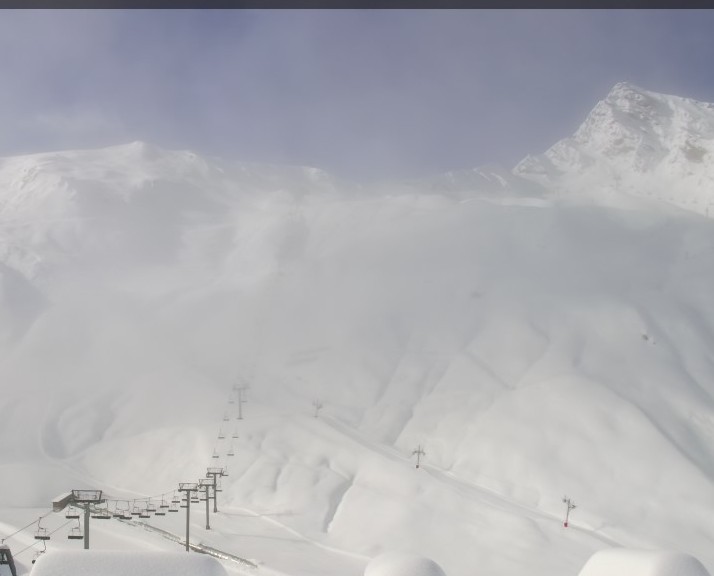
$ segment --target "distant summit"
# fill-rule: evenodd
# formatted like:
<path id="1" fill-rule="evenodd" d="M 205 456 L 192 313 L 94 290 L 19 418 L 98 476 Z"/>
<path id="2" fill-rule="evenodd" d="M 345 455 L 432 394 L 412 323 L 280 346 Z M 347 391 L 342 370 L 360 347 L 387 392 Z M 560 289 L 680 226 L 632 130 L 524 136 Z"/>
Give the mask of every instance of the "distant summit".
<path id="1" fill-rule="evenodd" d="M 514 173 L 556 192 L 622 192 L 664 200 L 681 207 L 704 213 L 714 200 L 714 104 L 700 102 L 691 99 L 648 91 L 629 83 L 622 82 L 615 85 L 606 97 L 597 104 L 573 136 L 560 141 L 542 154 L 527 157 L 515 167 Z"/>
<path id="2" fill-rule="evenodd" d="M 499 201 L 542 199 L 544 195 L 573 193 L 592 196 L 594 201 L 624 194 L 665 202 L 701 214 L 714 214 L 714 104 L 647 90 L 626 81 L 614 85 L 607 95 L 597 103 L 572 136 L 564 138 L 542 153 L 527 156 L 511 170 L 491 165 L 452 171 L 421 178 L 376 183 L 366 186 L 347 183 L 315 167 L 251 163 L 204 157 L 189 151 L 165 150 L 153 144 L 138 140 L 101 149 L 52 152 L 0 159 L 0 200 L 14 211 L 30 202 L 46 202 L 50 196 L 57 205 L 60 194 L 77 201 L 76 194 L 96 196 L 98 189 L 123 200 L 171 190 L 188 185 L 193 191 L 189 196 L 231 197 L 235 194 L 281 191 L 296 198 L 314 194 L 415 194 L 438 195 L 458 200 L 477 198 Z M 68 218 L 67 214 L 59 213 L 55 217 Z"/>

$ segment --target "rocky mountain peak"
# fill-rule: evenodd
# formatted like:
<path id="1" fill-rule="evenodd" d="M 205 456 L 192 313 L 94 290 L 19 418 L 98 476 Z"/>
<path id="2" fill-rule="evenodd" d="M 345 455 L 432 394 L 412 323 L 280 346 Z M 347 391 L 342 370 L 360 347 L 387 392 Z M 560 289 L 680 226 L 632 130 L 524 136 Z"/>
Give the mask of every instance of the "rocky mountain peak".
<path id="1" fill-rule="evenodd" d="M 560 141 L 542 154 L 528 157 L 515 167 L 514 174 L 537 182 L 554 192 L 587 192 L 616 191 L 651 197 L 704 213 L 714 198 L 709 198 L 714 180 L 714 104 L 648 91 L 626 82 L 615 85 L 603 100 L 599 101 L 574 134 Z"/>

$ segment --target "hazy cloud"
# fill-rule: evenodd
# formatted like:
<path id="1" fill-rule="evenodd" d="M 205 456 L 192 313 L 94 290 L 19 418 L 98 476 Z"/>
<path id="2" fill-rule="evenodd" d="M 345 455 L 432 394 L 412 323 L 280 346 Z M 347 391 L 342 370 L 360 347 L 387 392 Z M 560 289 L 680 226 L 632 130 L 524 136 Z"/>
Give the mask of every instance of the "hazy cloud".
<path id="1" fill-rule="evenodd" d="M 617 82 L 625 79 L 649 89 L 714 101 L 709 69 L 714 45 L 710 35 L 714 14 L 707 11 L 604 10 L 463 10 L 172 10 L 6 10 L 0 22 L 0 74 L 5 89 L 0 92 L 0 120 L 6 128 L 0 138 L 0 155 L 66 146 L 90 146 L 143 138 L 160 145 L 252 160 L 315 165 L 351 177 L 399 176 L 475 166 L 494 162 L 510 167 L 528 153 L 538 153 L 574 131 L 597 101 Z"/>

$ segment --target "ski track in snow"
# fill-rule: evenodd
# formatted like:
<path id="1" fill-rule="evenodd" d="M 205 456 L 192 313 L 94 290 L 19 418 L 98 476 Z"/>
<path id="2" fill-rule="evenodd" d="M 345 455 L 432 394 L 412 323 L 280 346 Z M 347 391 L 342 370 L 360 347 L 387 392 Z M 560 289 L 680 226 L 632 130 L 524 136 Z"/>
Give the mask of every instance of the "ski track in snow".
<path id="1" fill-rule="evenodd" d="M 332 553 L 343 555 L 360 560 L 368 560 L 367 556 L 331 546 L 313 539 L 308 538 L 303 534 L 287 525 L 276 520 L 275 516 L 268 513 L 262 513 L 244 508 L 236 507 L 229 507 L 225 513 L 228 516 L 246 514 L 265 521 L 292 535 L 299 541 L 305 542 Z"/>
<path id="2" fill-rule="evenodd" d="M 536 524 L 543 522 L 560 526 L 562 522 L 562 518 L 536 508 L 530 507 L 490 489 L 464 480 L 448 471 L 440 470 L 422 462 L 420 469 L 428 474 L 439 483 L 449 486 L 467 499 L 487 504 L 489 506 L 522 517 L 526 517 L 536 521 Z M 356 430 L 329 417 L 324 417 L 322 420 L 351 440 L 359 444 L 370 451 L 410 468 L 414 466 L 413 462 L 395 449 L 366 439 Z M 596 530 L 571 523 L 571 528 L 595 538 L 610 546 L 621 546 L 618 542 Z"/>

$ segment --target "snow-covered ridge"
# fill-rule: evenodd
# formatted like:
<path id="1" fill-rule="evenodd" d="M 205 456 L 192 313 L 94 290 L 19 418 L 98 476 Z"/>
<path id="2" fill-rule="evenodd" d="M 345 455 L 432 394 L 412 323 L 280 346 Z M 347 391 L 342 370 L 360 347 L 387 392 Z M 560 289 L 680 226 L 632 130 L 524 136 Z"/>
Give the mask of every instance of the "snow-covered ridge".
<path id="1" fill-rule="evenodd" d="M 190 151 L 170 151 L 139 141 L 100 149 L 42 153 L 0 159 L 0 260 L 30 279 L 42 279 L 58 265 L 100 252 L 125 251 L 129 245 L 146 255 L 168 242 L 175 246 L 180 244 L 180 225 L 188 220 L 213 219 L 235 212 L 242 204 L 271 203 L 270 198 L 292 198 L 296 203 L 305 197 L 330 197 L 350 186 L 341 185 L 324 171 L 310 167 L 262 165 L 203 158 Z"/>
<path id="2" fill-rule="evenodd" d="M 625 193 L 651 197 L 703 214 L 707 213 L 714 200 L 714 105 L 676 96 L 664 95 L 642 89 L 628 83 L 618 83 L 605 98 L 598 103 L 572 137 L 561 140 L 543 154 L 527 157 L 515 167 L 514 173 L 537 182 L 549 189 L 565 192 L 588 192 L 596 196 L 608 193 Z"/>

